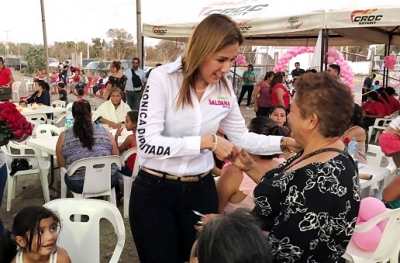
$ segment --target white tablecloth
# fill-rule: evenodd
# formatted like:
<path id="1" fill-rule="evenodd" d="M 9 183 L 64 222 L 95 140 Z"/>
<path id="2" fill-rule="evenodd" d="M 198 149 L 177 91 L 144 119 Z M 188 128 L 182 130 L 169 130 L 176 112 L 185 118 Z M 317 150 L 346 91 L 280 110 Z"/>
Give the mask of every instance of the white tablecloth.
<path id="1" fill-rule="evenodd" d="M 360 185 L 361 189 L 365 189 L 371 186 L 376 183 L 380 184 L 379 185 L 379 189 L 383 187 L 385 178 L 386 178 L 390 175 L 391 171 L 387 168 L 381 167 L 365 164 L 359 164 L 359 172 L 360 174 L 364 174 L 373 175 L 372 179 L 370 180 L 366 180 L 360 179 Z"/>
<path id="2" fill-rule="evenodd" d="M 66 109 L 65 108 L 48 106 L 43 105 L 41 106 L 40 106 L 35 110 L 30 107 L 22 108 L 21 114 L 25 116 L 32 114 L 44 113 L 48 114 L 53 113 L 57 114 L 58 113 L 65 113 L 66 111 Z"/>

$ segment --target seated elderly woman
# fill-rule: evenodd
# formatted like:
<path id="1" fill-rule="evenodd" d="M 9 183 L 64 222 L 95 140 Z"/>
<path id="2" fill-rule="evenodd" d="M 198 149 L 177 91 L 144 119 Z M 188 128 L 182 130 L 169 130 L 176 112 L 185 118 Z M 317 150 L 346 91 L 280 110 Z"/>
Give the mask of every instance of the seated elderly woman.
<path id="1" fill-rule="evenodd" d="M 298 81 L 296 91 L 288 119 L 292 132 L 292 137 L 302 146 L 303 150 L 275 169 L 266 172 L 265 168 L 257 163 L 243 150 L 235 147 L 235 155 L 234 164 L 254 180 L 262 177 L 254 191 L 255 207 L 253 213 L 262 221 L 262 229 L 269 237 L 275 262 L 337 262 L 344 253 L 352 235 L 358 213 L 360 200 L 360 189 L 358 179 L 358 170 L 352 159 L 345 150 L 341 137 L 348 128 L 353 112 L 354 103 L 347 87 L 325 72 L 313 74 L 304 74 Z"/>
<path id="2" fill-rule="evenodd" d="M 59 137 L 56 147 L 56 154 L 59 167 L 67 167 L 76 161 L 85 158 L 106 156 L 115 155 L 119 155 L 118 147 L 112 135 L 103 127 L 92 123 L 90 118 L 91 114 L 91 107 L 88 101 L 84 100 L 78 100 L 73 103 L 72 110 L 72 114 L 74 118 L 74 123 L 72 128 L 62 132 Z M 65 175 L 64 179 L 68 189 L 76 193 L 82 193 L 85 174 L 84 168 L 79 168 L 73 175 Z M 118 171 L 116 165 L 112 165 L 112 171 L 110 177 L 112 187 L 116 187 L 116 193 L 120 192 L 119 188 Z"/>
<path id="3" fill-rule="evenodd" d="M 103 127 L 111 127 L 115 129 L 120 127 L 122 122 L 124 122 L 127 114 L 131 109 L 122 99 L 123 95 L 121 90 L 118 88 L 113 88 L 110 93 L 110 100 L 106 101 L 100 105 L 98 109 L 94 112 L 92 117 L 92 121 L 99 121 Z"/>

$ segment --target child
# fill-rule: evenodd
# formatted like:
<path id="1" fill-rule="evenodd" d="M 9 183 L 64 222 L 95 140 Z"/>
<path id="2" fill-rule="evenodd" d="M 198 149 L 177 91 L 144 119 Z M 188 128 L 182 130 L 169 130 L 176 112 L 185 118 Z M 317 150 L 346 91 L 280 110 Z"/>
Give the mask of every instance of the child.
<path id="1" fill-rule="evenodd" d="M 119 147 L 119 152 L 121 153 L 129 149 L 136 147 L 136 131 L 138 119 L 138 110 L 128 111 L 125 121 L 125 127 L 128 131 L 132 131 L 133 133 L 132 135 L 128 136 L 125 140 Z M 133 172 L 133 168 L 135 163 L 136 158 L 136 154 L 132 154 L 127 160 L 125 165 L 120 172 L 125 175 L 131 177 Z M 116 131 L 115 138 L 116 142 L 118 142 L 118 138 L 121 134 L 123 127 L 122 127 Z"/>
<path id="2" fill-rule="evenodd" d="M 59 96 L 59 100 L 61 101 L 65 101 L 65 105 L 68 105 L 68 101 L 67 92 L 65 88 L 65 84 L 63 82 L 59 82 L 58 84 L 57 82 Z"/>
<path id="3" fill-rule="evenodd" d="M 378 90 L 380 88 L 379 81 L 380 80 L 376 80 L 374 83 L 373 88 L 374 90 Z"/>
<path id="4" fill-rule="evenodd" d="M 71 263 L 68 253 L 62 248 L 57 246 L 58 231 L 60 227 L 60 218 L 51 211 L 43 207 L 28 207 L 23 209 L 15 216 L 12 228 L 0 239 L 0 262 L 5 263 L 41 262 L 52 263 Z"/>
<path id="5" fill-rule="evenodd" d="M 27 102 L 25 101 L 20 101 L 19 104 L 19 106 L 24 107 L 24 108 L 27 107 Z"/>
<path id="6" fill-rule="evenodd" d="M 82 89 L 78 88 L 77 91 L 77 100 L 82 100 L 84 95 L 84 89 Z"/>

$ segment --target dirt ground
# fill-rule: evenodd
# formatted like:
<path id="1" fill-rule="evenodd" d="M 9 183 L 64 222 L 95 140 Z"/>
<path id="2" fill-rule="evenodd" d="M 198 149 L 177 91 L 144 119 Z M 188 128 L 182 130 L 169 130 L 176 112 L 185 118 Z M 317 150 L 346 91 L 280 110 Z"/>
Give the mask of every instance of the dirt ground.
<path id="1" fill-rule="evenodd" d="M 17 180 L 18 182 L 16 194 L 16 199 L 12 201 L 12 205 L 10 213 L 6 211 L 7 189 L 7 185 L 3 198 L 3 202 L 0 209 L 0 216 L 4 223 L 6 228 L 11 228 L 13 217 L 24 207 L 35 205 L 39 206 L 44 204 L 43 196 L 39 178 L 36 176 L 23 176 Z M 116 237 L 110 223 L 108 222 L 101 222 L 100 226 L 101 228 L 101 245 L 100 249 L 101 253 L 101 262 L 108 262 L 113 252 L 116 242 Z M 139 261 L 136 250 L 130 230 L 129 219 L 124 219 L 126 235 L 125 245 L 121 256 L 119 262 L 124 263 L 138 263 Z M 20 91 L 20 97 L 27 94 L 23 91 L 27 79 L 18 72 L 14 72 L 14 77 L 16 81 L 21 81 L 22 83 Z M 256 116 L 252 108 L 247 111 L 244 105 L 240 109 L 247 123 L 252 118 Z M 101 99 L 85 95 L 85 99 L 89 100 L 93 108 L 97 107 L 101 103 Z M 51 199 L 59 198 L 59 192 L 58 194 L 51 190 Z M 59 181 L 59 175 L 57 170 L 55 176 L 58 188 L 60 190 Z M 71 102 L 76 100 L 75 96 L 69 94 L 69 101 Z M 52 95 L 52 101 L 57 100 L 59 94 Z M 122 212 L 123 206 L 118 206 L 119 210 Z M 355 97 L 358 98 L 359 94 Z M 244 101 L 242 104 L 245 105 Z"/>

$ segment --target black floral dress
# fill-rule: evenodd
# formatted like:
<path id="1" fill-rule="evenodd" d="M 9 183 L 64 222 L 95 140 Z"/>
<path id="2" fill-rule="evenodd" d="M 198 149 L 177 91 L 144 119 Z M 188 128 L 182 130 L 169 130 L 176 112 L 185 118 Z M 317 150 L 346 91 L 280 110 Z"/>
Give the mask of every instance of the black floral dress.
<path id="1" fill-rule="evenodd" d="M 255 189 L 254 194 L 255 207 L 253 213 L 262 220 L 262 230 L 270 232 L 270 242 L 275 262 L 337 262 L 344 253 L 352 235 L 359 209 L 360 197 L 360 191 L 358 175 L 358 170 L 351 158 L 345 153 L 341 153 L 336 157 L 324 163 L 312 163 L 297 170 L 284 172 L 289 165 L 302 155 L 299 153 L 277 168 L 267 172 Z"/>
<path id="2" fill-rule="evenodd" d="M 123 93 L 123 98 L 122 96 L 123 101 L 126 101 L 125 94 L 125 88 L 127 80 L 127 78 L 124 74 L 122 77 L 118 78 L 117 78 L 113 76 L 109 76 L 107 84 L 111 84 L 113 89 L 115 87 L 116 87 L 121 89 Z"/>

